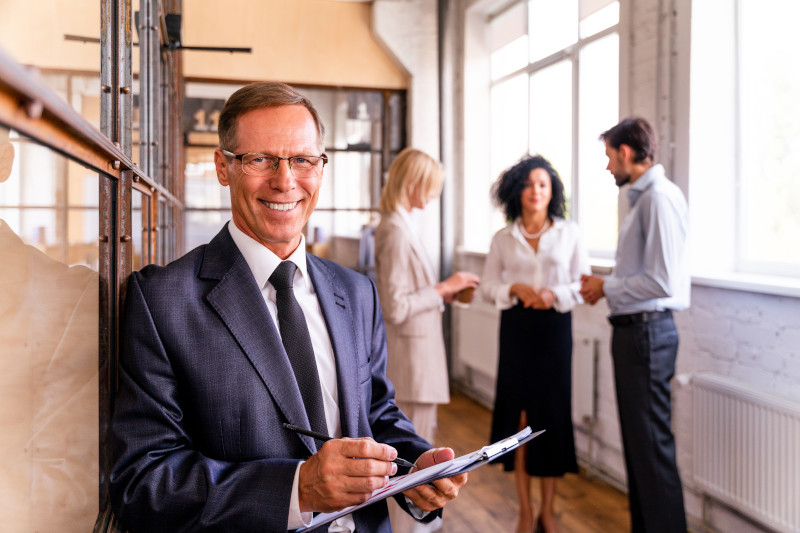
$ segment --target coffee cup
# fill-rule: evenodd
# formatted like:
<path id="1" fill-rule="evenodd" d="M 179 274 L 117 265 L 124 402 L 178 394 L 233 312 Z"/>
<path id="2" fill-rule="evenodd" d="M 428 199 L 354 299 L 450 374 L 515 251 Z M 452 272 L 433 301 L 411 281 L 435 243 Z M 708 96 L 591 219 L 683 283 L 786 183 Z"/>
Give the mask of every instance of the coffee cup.
<path id="1" fill-rule="evenodd" d="M 456 294 L 456 300 L 461 303 L 467 304 L 471 303 L 474 297 L 475 287 L 468 287 L 463 289 Z"/>

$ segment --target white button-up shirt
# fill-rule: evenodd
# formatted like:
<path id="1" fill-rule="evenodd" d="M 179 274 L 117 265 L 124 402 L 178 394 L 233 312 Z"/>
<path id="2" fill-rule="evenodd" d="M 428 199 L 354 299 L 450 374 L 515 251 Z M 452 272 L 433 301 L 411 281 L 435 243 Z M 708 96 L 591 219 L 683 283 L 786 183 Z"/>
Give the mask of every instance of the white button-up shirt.
<path id="1" fill-rule="evenodd" d="M 580 297 L 581 274 L 590 274 L 590 265 L 587 253 L 582 245 L 579 227 L 573 222 L 556 217 L 552 225 L 539 239 L 538 251 L 534 250 L 521 233 L 515 221 L 499 231 L 494 235 L 485 263 L 480 286 L 480 295 L 500 309 L 507 309 L 519 303 L 517 297 L 508 295 L 511 284 L 520 283 L 532 286 L 535 290 L 550 289 L 555 295 L 554 309 L 565 313 L 584 300 Z"/>

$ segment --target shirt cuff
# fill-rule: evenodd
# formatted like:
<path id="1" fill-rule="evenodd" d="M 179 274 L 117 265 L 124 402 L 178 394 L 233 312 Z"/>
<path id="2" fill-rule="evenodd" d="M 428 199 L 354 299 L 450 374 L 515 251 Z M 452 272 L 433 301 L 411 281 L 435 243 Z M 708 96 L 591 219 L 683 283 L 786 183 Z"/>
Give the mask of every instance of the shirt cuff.
<path id="1" fill-rule="evenodd" d="M 508 309 L 518 304 L 519 300 L 516 296 L 511 296 L 509 293 L 512 283 L 504 283 L 496 286 L 494 290 L 494 304 L 497 309 L 502 310 Z"/>
<path id="2" fill-rule="evenodd" d="M 305 461 L 300 461 L 297 466 L 293 481 L 288 519 L 287 530 L 293 530 L 302 527 L 308 527 L 313 519 L 313 512 L 307 512 L 305 513 L 300 511 L 299 502 L 299 475 L 300 467 Z"/>
<path id="3" fill-rule="evenodd" d="M 418 520 L 424 519 L 430 512 L 426 512 L 422 510 L 413 503 L 408 497 L 404 496 L 409 511 L 414 518 Z"/>
<path id="4" fill-rule="evenodd" d="M 603 292 L 608 302 L 613 302 L 618 300 L 623 288 L 624 281 L 622 278 L 618 278 L 606 277 L 603 284 Z"/>

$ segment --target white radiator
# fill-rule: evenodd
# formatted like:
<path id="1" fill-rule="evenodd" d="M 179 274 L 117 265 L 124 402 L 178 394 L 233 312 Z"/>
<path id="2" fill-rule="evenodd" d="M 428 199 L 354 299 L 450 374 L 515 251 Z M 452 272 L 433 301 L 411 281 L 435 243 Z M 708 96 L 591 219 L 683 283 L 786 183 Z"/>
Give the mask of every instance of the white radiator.
<path id="1" fill-rule="evenodd" d="M 480 372 L 492 380 L 496 380 L 498 355 L 499 311 L 495 307 L 478 301 L 468 306 L 462 306 L 454 305 L 453 310 L 456 328 L 458 356 L 462 364 Z"/>
<path id="2" fill-rule="evenodd" d="M 692 378 L 693 402 L 693 436 L 694 443 L 693 466 L 694 481 L 699 489 L 768 526 L 783 532 L 800 532 L 800 405 L 779 397 L 751 389 L 729 379 L 709 374 L 695 374 Z"/>
<path id="3" fill-rule="evenodd" d="M 596 417 L 596 401 L 597 385 L 596 380 L 598 340 L 586 336 L 574 335 L 573 341 L 572 374 L 572 413 L 574 423 L 582 426 L 587 429 L 592 430 Z"/>

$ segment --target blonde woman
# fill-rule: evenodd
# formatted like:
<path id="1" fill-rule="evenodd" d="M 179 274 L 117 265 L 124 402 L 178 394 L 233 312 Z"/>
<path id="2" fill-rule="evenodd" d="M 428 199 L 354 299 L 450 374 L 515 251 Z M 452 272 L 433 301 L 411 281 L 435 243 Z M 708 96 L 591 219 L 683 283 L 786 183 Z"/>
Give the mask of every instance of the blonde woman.
<path id="1" fill-rule="evenodd" d="M 458 272 L 439 283 L 433 265 L 411 223 L 411 212 L 413 208 L 422 209 L 442 191 L 443 169 L 440 163 L 422 151 L 407 148 L 400 152 L 390 167 L 380 203 L 381 219 L 375 233 L 375 263 L 378 291 L 386 327 L 388 350 L 387 375 L 395 386 L 397 404 L 413 423 L 418 434 L 433 444 L 435 432 L 437 404 L 449 402 L 448 374 L 442 330 L 441 314 L 445 303 L 450 303 L 460 291 L 477 287 L 480 278 L 472 273 Z M 393 530 L 397 533 L 426 530 L 396 506 L 391 504 L 390 513 Z"/>

